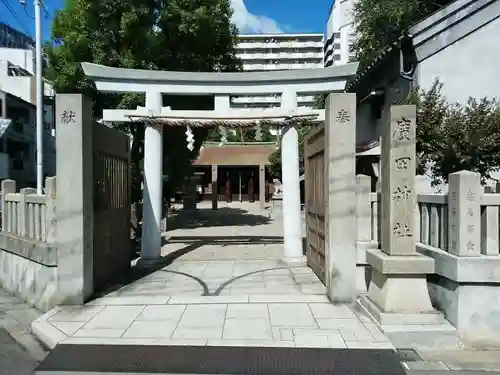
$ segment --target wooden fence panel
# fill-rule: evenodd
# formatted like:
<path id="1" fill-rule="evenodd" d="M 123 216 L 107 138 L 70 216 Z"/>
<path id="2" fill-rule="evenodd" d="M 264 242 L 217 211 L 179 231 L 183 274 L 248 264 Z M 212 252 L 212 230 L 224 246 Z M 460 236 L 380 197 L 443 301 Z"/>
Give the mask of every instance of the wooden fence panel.
<path id="1" fill-rule="evenodd" d="M 94 205 L 93 209 L 94 219 L 94 234 L 93 238 L 94 260 L 94 288 L 99 289 L 125 272 L 130 266 L 131 247 L 130 232 L 131 197 L 130 192 L 130 170 L 129 141 L 128 136 L 116 130 L 107 127 L 101 124 L 95 123 L 93 131 L 93 171 Z"/>
<path id="2" fill-rule="evenodd" d="M 304 141 L 305 187 L 305 203 L 307 258 L 308 264 L 320 279 L 325 284 L 325 211 L 326 207 L 325 184 L 325 155 L 324 144 L 325 140 L 324 133 L 324 126 L 320 126 L 312 129 Z"/>

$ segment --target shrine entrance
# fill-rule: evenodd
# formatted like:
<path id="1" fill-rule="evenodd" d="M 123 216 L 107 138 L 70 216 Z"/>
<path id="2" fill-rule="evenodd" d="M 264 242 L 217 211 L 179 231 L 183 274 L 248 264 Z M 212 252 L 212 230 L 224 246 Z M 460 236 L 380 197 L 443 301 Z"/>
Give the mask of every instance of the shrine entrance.
<path id="1" fill-rule="evenodd" d="M 328 197 L 337 196 L 341 200 L 332 205 L 330 201 L 325 202 L 326 227 L 325 232 L 325 257 L 324 270 L 328 296 L 333 302 L 352 301 L 356 295 L 356 290 L 351 287 L 355 282 L 356 256 L 354 247 L 356 222 L 351 220 L 344 220 L 346 212 L 354 203 L 355 143 L 355 132 L 356 98 L 351 94 L 327 95 L 327 111 L 298 107 L 298 94 L 303 92 L 323 94 L 344 92 L 347 81 L 356 75 L 358 64 L 354 63 L 317 69 L 274 71 L 270 72 L 210 73 L 154 71 L 110 67 L 87 63 L 81 63 L 85 74 L 95 83 L 97 90 L 104 92 L 132 92 L 145 93 L 145 106 L 130 110 L 103 110 L 103 120 L 107 122 L 139 122 L 145 124 L 144 153 L 143 232 L 139 265 L 147 267 L 156 265 L 161 259 L 162 239 L 161 235 L 162 201 L 163 127 L 176 126 L 186 128 L 186 146 L 191 152 L 194 148 L 193 127 L 215 127 L 219 130 L 221 148 L 227 143 L 228 128 L 252 127 L 257 137 L 261 132 L 261 126 L 277 127 L 280 136 L 283 195 L 283 262 L 291 266 L 304 263 L 300 196 L 299 137 L 295 125 L 303 121 L 320 122 L 325 121 L 325 158 L 328 162 L 325 168 L 326 177 L 329 170 L 342 172 L 342 183 L 325 178 L 325 193 Z M 211 95 L 214 99 L 214 110 L 173 110 L 163 104 L 163 94 L 174 95 Z M 240 109 L 231 107 L 231 97 L 259 94 L 268 92 L 279 93 L 281 107 L 264 109 Z M 238 185 L 238 198 L 242 199 L 245 190 L 248 198 L 252 200 L 254 185 L 249 168 L 244 176 L 226 173 L 226 182 Z M 248 161 L 239 163 L 232 157 L 226 157 L 227 161 L 222 164 L 212 163 L 211 182 L 215 192 L 211 206 L 216 209 L 219 190 L 219 167 L 231 165 L 248 165 Z M 259 163 L 259 185 L 256 190 L 261 198 L 265 193 L 264 180 L 267 157 L 265 163 Z M 348 118 L 352 123 L 348 126 L 338 125 L 339 119 L 343 121 Z M 234 194 L 230 188 L 226 198 L 234 199 Z M 329 102 L 334 102 L 334 109 L 329 108 Z"/>

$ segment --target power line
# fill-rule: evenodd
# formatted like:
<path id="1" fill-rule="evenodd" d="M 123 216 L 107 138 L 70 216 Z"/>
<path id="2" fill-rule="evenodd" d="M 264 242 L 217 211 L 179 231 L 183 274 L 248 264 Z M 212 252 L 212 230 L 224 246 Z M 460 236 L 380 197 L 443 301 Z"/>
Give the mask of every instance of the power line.
<path id="1" fill-rule="evenodd" d="M 28 30 L 26 26 L 23 21 L 22 21 L 18 15 L 7 2 L 7 0 L 0 0 L 4 5 L 5 7 L 14 18 L 24 31 L 31 37 L 32 37 L 31 33 Z"/>
<path id="2" fill-rule="evenodd" d="M 44 12 L 44 17 L 45 19 L 49 19 L 50 18 L 50 14 L 47 9 L 45 5 L 42 0 L 42 4 L 41 4 L 43 12 Z M 26 2 L 22 2 L 23 7 L 25 14 L 29 17 L 34 20 L 35 18 L 34 16 L 30 15 L 27 9 L 27 7 Z"/>

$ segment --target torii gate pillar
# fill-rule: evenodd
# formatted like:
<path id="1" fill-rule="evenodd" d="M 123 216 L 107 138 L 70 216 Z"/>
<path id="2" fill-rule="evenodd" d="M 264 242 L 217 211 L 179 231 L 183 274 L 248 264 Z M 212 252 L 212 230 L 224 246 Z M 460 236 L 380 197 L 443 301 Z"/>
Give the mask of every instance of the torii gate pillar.
<path id="1" fill-rule="evenodd" d="M 143 220 L 141 244 L 141 257 L 139 261 L 139 265 L 144 266 L 153 266 L 161 260 L 161 229 L 163 173 L 163 129 L 161 125 L 148 124 L 145 130 L 144 151 Z M 146 109 L 156 115 L 161 114 L 163 104 L 162 93 L 158 92 L 146 92 Z"/>
<path id="2" fill-rule="evenodd" d="M 284 261 L 291 264 L 305 263 L 306 259 L 303 254 L 302 235 L 302 227 L 300 197 L 300 176 L 299 163 L 298 140 L 298 133 L 294 126 L 290 126 L 283 130 L 281 149 L 282 177 L 283 183 L 283 218 L 284 240 Z M 297 96 L 295 92 L 288 91 L 282 93 L 282 107 L 294 111 L 297 107 Z"/>

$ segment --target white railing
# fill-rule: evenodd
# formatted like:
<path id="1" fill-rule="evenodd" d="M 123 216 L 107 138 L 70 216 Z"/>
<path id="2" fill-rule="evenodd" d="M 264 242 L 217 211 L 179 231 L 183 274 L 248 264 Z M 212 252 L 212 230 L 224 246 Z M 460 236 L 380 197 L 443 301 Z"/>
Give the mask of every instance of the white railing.
<path id="1" fill-rule="evenodd" d="M 46 178 L 45 194 L 39 196 L 36 192 L 36 189 L 29 188 L 25 188 L 16 193 L 16 183 L 12 180 L 6 180 L 2 181 L 2 211 L 1 215 L 2 219 L 2 232 L 26 239 L 47 243 L 51 243 L 55 241 L 56 232 L 55 216 L 56 182 L 55 177 Z"/>
<path id="2" fill-rule="evenodd" d="M 415 227 L 414 234 L 421 245 L 442 250 L 457 256 L 475 257 L 480 256 L 500 256 L 500 183 L 497 187 L 498 193 L 493 193 L 494 189 L 490 187 L 481 187 L 477 174 L 465 171 L 452 174 L 450 178 L 449 192 L 445 194 L 417 194 L 417 205 L 415 212 Z M 366 199 L 357 199 L 361 202 L 370 202 L 370 241 L 380 242 L 381 219 L 380 206 L 380 193 L 369 192 Z M 362 219 L 364 209 L 358 208 L 359 223 Z M 449 200 L 452 199 L 453 203 L 450 210 Z"/>
<path id="3" fill-rule="evenodd" d="M 419 194 L 417 198 L 416 216 L 417 240 L 423 244 L 446 250 L 448 249 L 448 215 L 447 194 Z"/>

